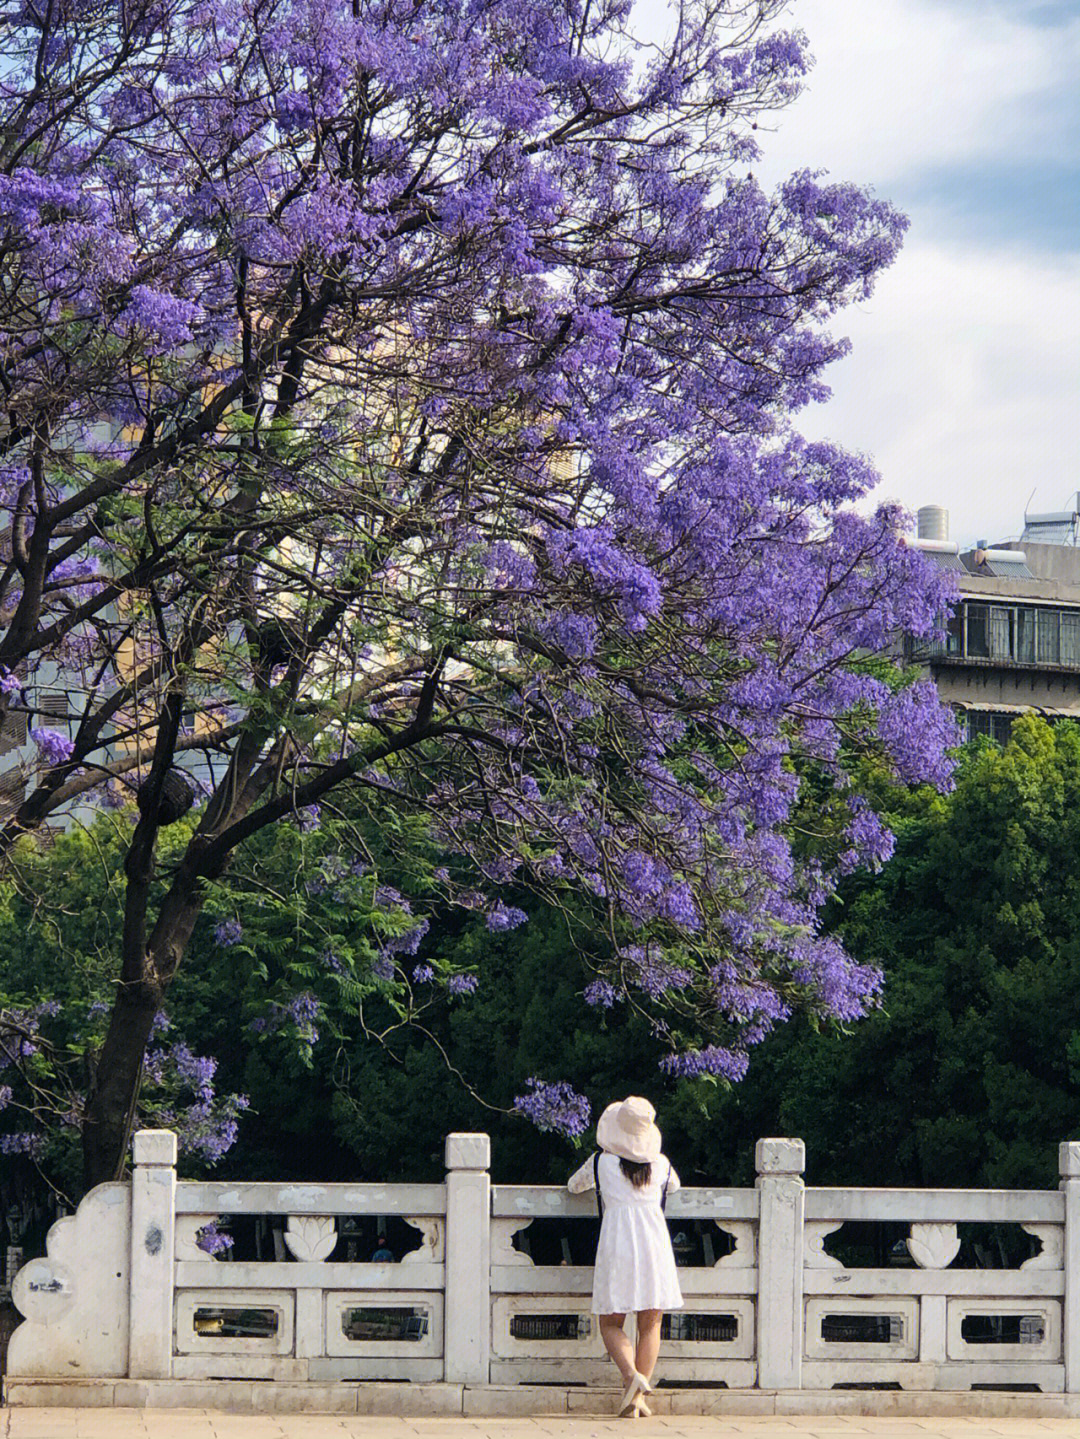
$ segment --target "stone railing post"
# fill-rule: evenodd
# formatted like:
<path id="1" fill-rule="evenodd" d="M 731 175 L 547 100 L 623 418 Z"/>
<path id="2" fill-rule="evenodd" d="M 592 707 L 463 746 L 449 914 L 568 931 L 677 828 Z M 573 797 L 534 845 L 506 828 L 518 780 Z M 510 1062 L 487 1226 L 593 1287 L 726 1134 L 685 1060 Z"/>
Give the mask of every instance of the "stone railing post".
<path id="1" fill-rule="evenodd" d="M 169 1130 L 140 1130 L 134 1135 L 131 1195 L 130 1331 L 128 1373 L 131 1378 L 170 1378 L 173 1343 L 174 1250 L 177 1136 Z"/>
<path id="2" fill-rule="evenodd" d="M 490 1138 L 484 1133 L 458 1133 L 447 1136 L 445 1149 L 446 1177 L 446 1239 L 444 1329 L 445 1382 L 488 1384 L 491 1332 L 490 1262 L 491 1200 L 489 1171 L 490 1159 Z"/>
<path id="3" fill-rule="evenodd" d="M 1063 1254 L 1064 1286 L 1063 1317 L 1063 1345 L 1066 1392 L 1080 1392 L 1080 1141 L 1069 1141 L 1059 1145 L 1060 1188 L 1063 1193 L 1065 1212 Z"/>
<path id="4" fill-rule="evenodd" d="M 805 1193 L 802 1175 L 805 1165 L 805 1145 L 801 1139 L 768 1138 L 758 1141 L 755 1154 L 760 1205 L 758 1260 L 757 1338 L 758 1388 L 773 1390 L 799 1390 L 803 1348 L 803 1273 Z"/>

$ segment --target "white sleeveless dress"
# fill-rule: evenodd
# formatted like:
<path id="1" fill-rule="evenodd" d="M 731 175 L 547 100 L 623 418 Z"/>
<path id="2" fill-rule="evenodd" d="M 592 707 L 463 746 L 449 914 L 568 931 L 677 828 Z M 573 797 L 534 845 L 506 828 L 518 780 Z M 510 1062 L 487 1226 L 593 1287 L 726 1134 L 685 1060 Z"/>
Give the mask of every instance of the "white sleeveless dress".
<path id="1" fill-rule="evenodd" d="M 680 1188 L 679 1178 L 663 1155 L 653 1163 L 648 1185 L 636 1189 L 622 1171 L 617 1157 L 604 1152 L 598 1158 L 603 1217 L 595 1263 L 592 1308 L 594 1314 L 628 1313 L 648 1309 L 668 1311 L 681 1308 L 683 1304 L 669 1232 L 660 1202 L 666 1179 L 668 1195 Z M 582 1193 L 595 1188 L 593 1155 L 570 1177 L 567 1186 L 571 1193 Z"/>

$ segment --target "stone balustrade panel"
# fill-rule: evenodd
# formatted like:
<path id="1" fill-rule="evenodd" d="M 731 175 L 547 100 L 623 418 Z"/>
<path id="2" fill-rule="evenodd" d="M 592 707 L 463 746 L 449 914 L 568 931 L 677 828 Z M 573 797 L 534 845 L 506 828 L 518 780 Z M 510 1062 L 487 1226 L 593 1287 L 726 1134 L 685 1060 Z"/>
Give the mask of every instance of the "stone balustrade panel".
<path id="1" fill-rule="evenodd" d="M 612 1374 L 591 1309 L 592 1269 L 583 1262 L 595 1233 L 596 1197 L 553 1186 L 490 1185 L 487 1135 L 449 1135 L 443 1185 L 175 1182 L 173 1135 L 146 1130 L 136 1136 L 133 1180 L 95 1190 L 50 1232 L 47 1255 L 22 1267 L 13 1290 L 26 1321 L 14 1332 L 9 1355 L 10 1375 L 312 1381 L 411 1380 L 415 1382 L 612 1384 Z M 756 1188 L 685 1187 L 670 1198 L 667 1214 L 679 1260 L 684 1309 L 666 1318 L 660 1376 L 670 1382 L 815 1391 L 862 1385 L 948 1390 L 982 1386 L 1080 1390 L 1080 1143 L 1062 1145 L 1058 1191 L 805 1188 L 802 1142 L 767 1138 L 757 1146 Z M 355 1263 L 355 1245 L 341 1243 L 362 1216 L 399 1219 L 416 1231 L 419 1246 L 394 1263 Z M 198 1241 L 208 1223 L 261 1217 L 273 1257 L 233 1259 L 206 1254 Z M 861 1264 L 847 1226 L 884 1225 L 889 1264 Z M 990 1250 L 971 1234 L 993 1224 L 1017 1231 L 995 1241 L 1014 1268 L 974 1267 Z"/>

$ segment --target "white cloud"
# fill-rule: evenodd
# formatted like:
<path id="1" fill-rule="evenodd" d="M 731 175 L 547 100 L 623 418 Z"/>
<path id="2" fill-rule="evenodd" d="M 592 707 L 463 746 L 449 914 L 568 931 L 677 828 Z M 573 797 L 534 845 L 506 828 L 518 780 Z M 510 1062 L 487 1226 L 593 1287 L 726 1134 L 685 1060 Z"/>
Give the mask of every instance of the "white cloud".
<path id="1" fill-rule="evenodd" d="M 1058 509 L 1080 485 L 1080 412 L 1075 344 L 1080 328 L 1080 257 L 956 251 L 913 242 L 881 282 L 872 301 L 843 317 L 842 329 L 853 337 L 854 354 L 832 370 L 833 401 L 797 416 L 799 429 L 871 453 L 883 478 L 878 497 L 896 498 L 910 508 L 937 502 L 951 509 L 952 537 L 964 542 L 1019 534 L 1028 498 L 1035 489 L 1034 509 Z"/>
<path id="2" fill-rule="evenodd" d="M 766 138 L 769 168 L 825 167 L 840 177 L 879 186 L 935 168 L 1029 158 L 1040 159 L 1063 145 L 1063 117 L 1074 101 L 1075 76 L 1080 68 L 1080 14 L 1067 25 L 1052 27 L 1025 23 L 1024 5 L 1013 2 L 1007 10 L 984 4 L 975 9 L 923 0 L 797 0 L 789 9 L 790 22 L 806 31 L 817 62 L 798 104 L 775 118 L 776 134 Z"/>
<path id="3" fill-rule="evenodd" d="M 1016 188 L 995 178 L 1004 170 L 1058 166 L 1064 183 L 1080 109 L 1075 77 L 1080 71 L 1080 11 L 1062 6 L 1059 24 L 1038 23 L 1032 0 L 792 0 L 785 22 L 805 30 L 817 62 L 806 94 L 771 121 L 776 133 L 760 134 L 766 158 L 753 168 L 767 186 L 797 168 L 828 169 L 835 178 L 866 184 L 909 209 L 913 224 L 902 254 L 867 305 L 837 317 L 834 329 L 853 338 L 854 354 L 828 374 L 835 399 L 796 417 L 801 430 L 871 454 L 883 477 L 880 493 L 911 507 L 937 502 L 951 509 L 953 537 L 963 542 L 1018 534 L 1031 491 L 1036 509 L 1057 509 L 1080 484 L 1080 413 L 1076 337 L 1080 330 L 1080 249 L 1054 254 L 1046 213 L 1032 213 Z M 634 16 L 656 36 L 670 12 L 663 0 L 640 0 Z M 1012 241 L 993 248 L 993 234 L 1012 234 Z"/>

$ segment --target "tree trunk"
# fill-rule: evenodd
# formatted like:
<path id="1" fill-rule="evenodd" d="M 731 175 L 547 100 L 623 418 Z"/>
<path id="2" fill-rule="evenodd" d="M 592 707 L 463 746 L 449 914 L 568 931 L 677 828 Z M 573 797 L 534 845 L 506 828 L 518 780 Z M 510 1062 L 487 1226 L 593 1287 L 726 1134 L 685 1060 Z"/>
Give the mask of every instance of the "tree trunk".
<path id="1" fill-rule="evenodd" d="M 154 1018 L 163 998 L 159 986 L 145 982 L 122 985 L 118 988 L 107 1035 L 99 1057 L 85 1115 L 82 1137 L 84 1178 L 87 1188 L 122 1176 L 140 1086 L 144 1057 Z"/>

